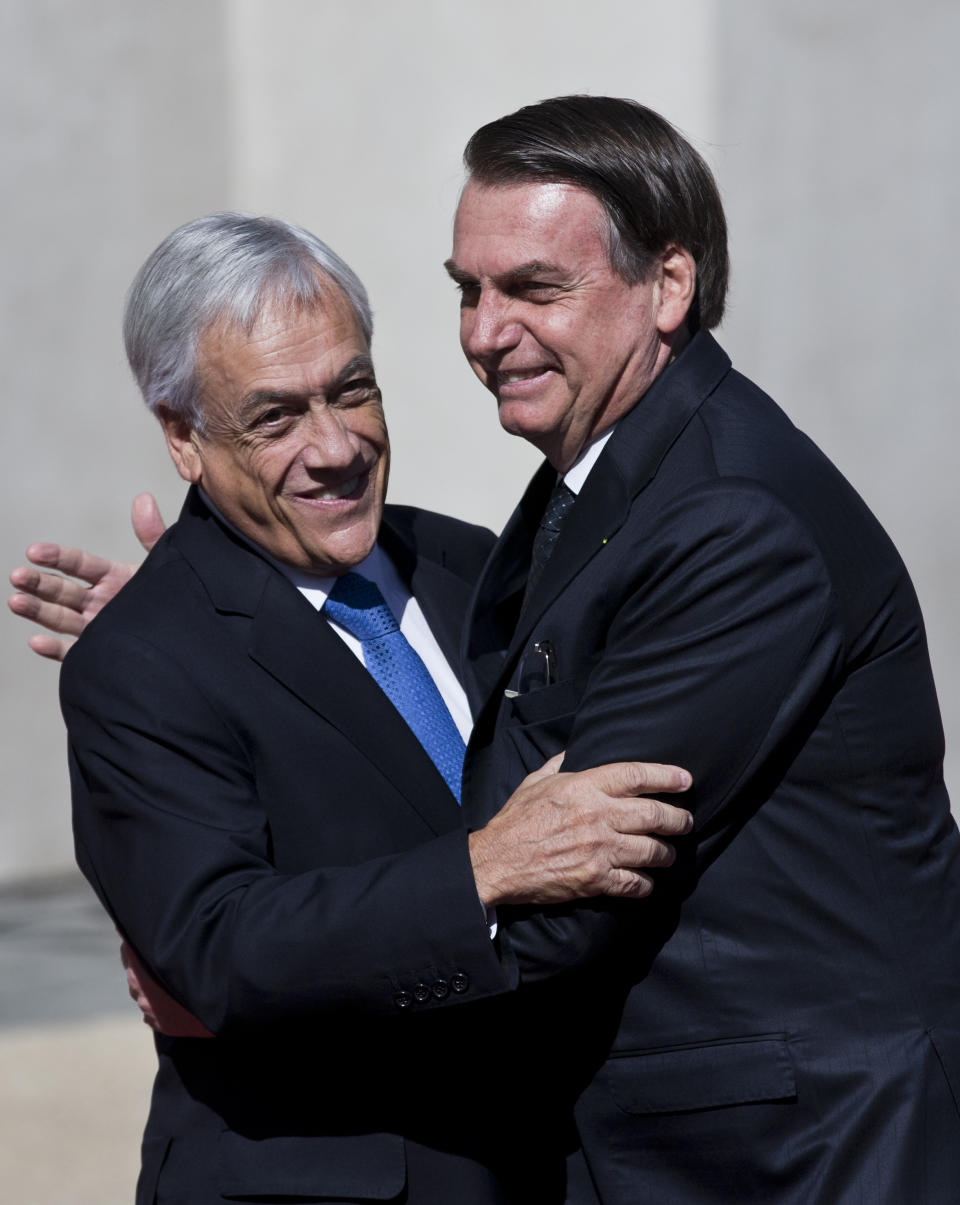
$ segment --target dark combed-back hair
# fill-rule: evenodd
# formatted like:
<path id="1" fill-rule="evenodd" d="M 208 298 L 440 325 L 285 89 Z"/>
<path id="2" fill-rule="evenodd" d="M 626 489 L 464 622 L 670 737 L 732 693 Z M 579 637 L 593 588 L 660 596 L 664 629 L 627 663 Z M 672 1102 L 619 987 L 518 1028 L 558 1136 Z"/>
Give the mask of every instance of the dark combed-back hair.
<path id="1" fill-rule="evenodd" d="M 696 150 L 661 115 L 630 99 L 577 95 L 544 100 L 481 127 L 468 142 L 463 158 L 470 177 L 485 187 L 537 182 L 565 182 L 589 191 L 602 203 L 609 221 L 609 252 L 611 267 L 630 284 L 646 279 L 655 257 L 671 245 L 683 246 L 695 259 L 697 272 L 696 294 L 688 319 L 691 329 L 716 327 L 722 319 L 728 280 L 727 230 L 721 199 L 711 171 Z"/>

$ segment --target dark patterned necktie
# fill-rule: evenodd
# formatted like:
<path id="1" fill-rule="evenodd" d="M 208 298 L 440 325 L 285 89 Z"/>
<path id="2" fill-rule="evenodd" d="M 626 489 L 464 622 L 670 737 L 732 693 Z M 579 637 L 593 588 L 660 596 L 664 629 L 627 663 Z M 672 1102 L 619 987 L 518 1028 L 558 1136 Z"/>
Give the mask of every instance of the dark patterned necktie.
<path id="1" fill-rule="evenodd" d="M 561 527 L 572 509 L 577 496 L 562 480 L 554 488 L 548 500 L 532 545 L 531 562 L 523 603 L 524 608 L 533 593 L 541 577 L 547 562 L 559 537 Z"/>
<path id="2" fill-rule="evenodd" d="M 376 585 L 359 574 L 348 573 L 338 578 L 324 605 L 324 612 L 361 642 L 364 664 L 426 751 L 459 802 L 465 745 L 439 690 L 420 657 L 402 634 L 397 621 Z"/>

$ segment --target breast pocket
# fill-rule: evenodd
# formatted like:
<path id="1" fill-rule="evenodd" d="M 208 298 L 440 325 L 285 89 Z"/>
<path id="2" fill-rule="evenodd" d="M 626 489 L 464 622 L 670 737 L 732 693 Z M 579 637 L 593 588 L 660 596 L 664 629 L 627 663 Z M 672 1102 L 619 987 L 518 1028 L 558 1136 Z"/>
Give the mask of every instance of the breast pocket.
<path id="1" fill-rule="evenodd" d="M 518 695 L 509 702 L 505 727 L 514 742 L 528 772 L 538 767 L 544 761 L 566 747 L 586 681 L 586 674 Z"/>

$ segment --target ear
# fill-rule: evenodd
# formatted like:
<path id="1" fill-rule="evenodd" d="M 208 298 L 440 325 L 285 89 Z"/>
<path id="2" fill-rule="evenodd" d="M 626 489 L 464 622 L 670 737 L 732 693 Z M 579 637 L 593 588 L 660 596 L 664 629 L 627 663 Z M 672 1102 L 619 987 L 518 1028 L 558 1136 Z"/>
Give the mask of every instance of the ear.
<path id="1" fill-rule="evenodd" d="M 159 405 L 155 411 L 163 429 L 169 453 L 180 476 L 192 484 L 199 484 L 202 479 L 202 460 L 197 433 L 186 419 L 163 405 Z"/>
<path id="2" fill-rule="evenodd" d="M 657 315 L 657 327 L 662 335 L 673 335 L 679 330 L 685 321 L 693 301 L 696 284 L 696 267 L 693 255 L 683 247 L 669 246 L 664 252 L 661 262 L 660 285 Z"/>

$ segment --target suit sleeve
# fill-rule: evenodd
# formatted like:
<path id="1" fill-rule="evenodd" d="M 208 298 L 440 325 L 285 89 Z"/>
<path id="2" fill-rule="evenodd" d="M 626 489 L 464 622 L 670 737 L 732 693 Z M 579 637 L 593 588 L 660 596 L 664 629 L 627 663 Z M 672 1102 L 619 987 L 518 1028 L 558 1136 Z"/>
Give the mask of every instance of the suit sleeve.
<path id="1" fill-rule="evenodd" d="M 612 540 L 608 549 L 626 566 L 621 594 L 601 656 L 589 675 L 570 731 L 564 769 L 578 770 L 621 759 L 672 762 L 692 771 L 695 787 L 679 801 L 695 814 L 695 833 L 682 847 L 676 868 L 661 879 L 649 900 L 637 902 L 594 901 L 548 913 L 503 915 L 502 940 L 518 961 L 522 980 L 534 981 L 596 956 L 628 930 L 637 940 L 664 931 L 662 911 L 673 908 L 690 884 L 771 791 L 803 745 L 832 696 L 844 652 L 836 602 L 822 554 L 805 526 L 773 494 L 748 482 L 724 481 L 694 488 L 663 509 L 648 539 Z"/>
<path id="2" fill-rule="evenodd" d="M 62 705 L 69 732 L 76 846 L 79 864 L 126 937 L 161 984 L 217 1034 L 342 1012 L 393 1015 L 400 1009 L 420 1013 L 495 994 L 509 987 L 489 937 L 473 880 L 465 831 L 455 831 L 408 850 L 352 866 L 332 866 L 288 876 L 272 866 L 269 827 L 245 744 L 191 670 L 138 636 L 93 628 L 66 660 L 61 681 Z M 417 1002 L 409 998 L 418 984 L 456 984 L 444 995 Z"/>

